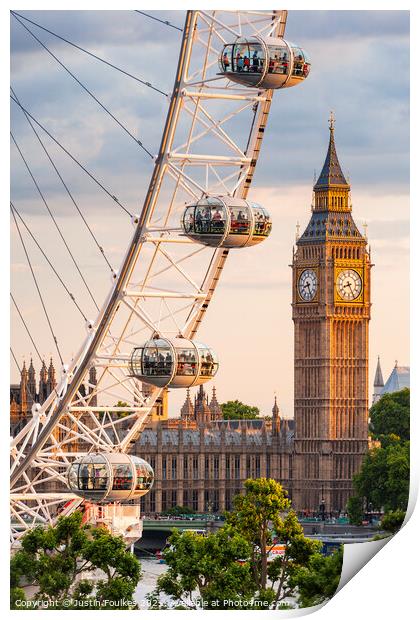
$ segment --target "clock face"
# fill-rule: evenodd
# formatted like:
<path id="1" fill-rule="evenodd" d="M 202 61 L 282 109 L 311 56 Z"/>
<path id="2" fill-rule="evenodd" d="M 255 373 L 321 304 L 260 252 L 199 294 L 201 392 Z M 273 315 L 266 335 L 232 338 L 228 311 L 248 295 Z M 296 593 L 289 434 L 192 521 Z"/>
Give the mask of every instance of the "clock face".
<path id="1" fill-rule="evenodd" d="M 340 296 L 343 300 L 348 301 L 352 301 L 358 298 L 362 291 L 362 281 L 361 277 L 357 271 L 350 269 L 348 269 L 340 272 L 337 278 L 337 289 Z"/>
<path id="2" fill-rule="evenodd" d="M 298 291 L 300 296 L 303 301 L 311 301 L 315 296 L 317 289 L 317 276 L 314 270 L 310 269 L 305 269 L 301 274 L 299 278 L 298 285 Z"/>

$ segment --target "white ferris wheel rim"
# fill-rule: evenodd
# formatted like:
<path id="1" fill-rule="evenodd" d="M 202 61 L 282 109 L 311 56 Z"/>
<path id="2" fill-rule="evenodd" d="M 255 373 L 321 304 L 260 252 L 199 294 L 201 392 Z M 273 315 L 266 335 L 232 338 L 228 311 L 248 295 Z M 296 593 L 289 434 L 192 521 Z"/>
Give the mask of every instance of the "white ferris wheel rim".
<path id="1" fill-rule="evenodd" d="M 182 326 L 175 324 L 184 338 L 194 338 L 210 302 L 229 252 L 222 248 L 212 250 L 203 280 L 198 285 L 183 265 L 189 259 L 175 260 L 163 244 L 184 245 L 188 250 L 186 257 L 199 255 L 203 247 L 172 235 L 173 230 L 168 224 L 177 192 L 181 190 L 187 195 L 196 197 L 206 192 L 212 193 L 209 178 L 212 174 L 216 185 L 234 196 L 246 198 L 252 180 L 272 99 L 272 91 L 239 87 L 223 78 L 224 85 L 220 86 L 220 78 L 207 77 L 217 54 L 216 41 L 221 45 L 226 35 L 239 36 L 246 28 L 259 35 L 280 36 L 284 34 L 287 12 L 237 11 L 187 11 L 175 81 L 161 143 L 141 214 L 134 218 L 135 230 L 118 273 L 114 273 L 111 289 L 96 319 L 88 322 L 86 338 L 72 362 L 64 369 L 60 383 L 43 404 L 34 411 L 31 419 L 11 442 L 11 500 L 14 523 L 21 526 L 12 529 L 12 539 L 19 538 L 30 524 L 53 522 L 55 509 L 60 502 L 67 502 L 66 514 L 78 507 L 82 500 L 67 493 L 49 493 L 39 489 L 47 481 L 65 482 L 65 469 L 79 453 L 65 450 L 74 440 L 87 442 L 87 450 L 130 451 L 162 390 L 154 387 L 146 399 L 132 378 L 122 375 L 126 358 L 120 351 L 125 334 L 114 336 L 110 332 L 117 310 L 122 308 L 152 334 L 159 333 L 159 324 L 146 311 L 144 302 L 159 297 L 171 316 L 168 303 L 176 299 L 186 303 L 187 316 Z M 134 405 L 128 406 L 128 427 L 118 442 L 110 441 L 110 434 L 120 437 L 113 414 L 123 411 L 124 407 L 91 405 L 92 396 L 82 399 L 78 389 L 92 366 L 106 369 L 117 385 L 134 393 Z M 188 290 L 176 291 L 150 288 L 134 286 L 132 277 L 142 250 L 147 243 L 153 249 L 152 258 L 161 253 L 169 264 L 168 269 L 188 283 Z M 231 119 L 250 109 L 254 111 L 247 147 L 243 151 L 223 127 Z M 153 224 L 152 217 L 165 178 L 174 179 L 175 190 L 163 224 Z M 210 133 L 224 148 L 223 154 L 199 153 L 192 152 Z M 174 149 L 180 117 L 192 119 L 186 140 Z M 215 101 L 232 106 L 240 105 L 220 120 L 214 118 L 210 107 Z M 189 74 L 198 47 L 204 53 L 205 65 Z M 204 172 L 205 184 L 201 185 L 188 171 L 200 168 Z M 92 394 L 100 395 L 102 390 L 92 385 Z M 127 343 L 140 332 L 132 329 Z M 154 258 L 144 272 L 150 276 Z M 89 419 L 87 423 L 80 420 L 80 411 Z M 28 523 L 24 517 L 27 513 L 33 517 Z M 69 422 L 70 430 L 63 423 L 63 417 Z M 222 177 L 221 170 L 226 170 L 231 173 Z M 102 393 L 113 394 L 110 387 Z M 199 126 L 202 130 L 194 135 Z"/>

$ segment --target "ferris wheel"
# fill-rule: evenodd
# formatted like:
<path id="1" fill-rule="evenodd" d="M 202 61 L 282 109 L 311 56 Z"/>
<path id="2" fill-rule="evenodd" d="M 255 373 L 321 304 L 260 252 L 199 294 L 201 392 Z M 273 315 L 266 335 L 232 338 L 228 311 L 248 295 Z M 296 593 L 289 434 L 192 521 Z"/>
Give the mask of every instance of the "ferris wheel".
<path id="1" fill-rule="evenodd" d="M 174 83 L 161 140 L 141 213 L 128 215 L 134 228 L 119 270 L 112 270 L 112 282 L 105 300 L 94 318 L 82 317 L 87 333 L 77 353 L 63 365 L 60 380 L 45 402 L 33 405 L 30 419 L 11 440 L 11 536 L 14 543 L 33 525 L 53 523 L 58 515 L 70 514 L 82 503 L 94 513 L 96 505 L 112 507 L 112 518 L 120 514 L 120 532 L 133 541 L 140 536 L 138 509 L 124 504 L 145 494 L 153 484 L 153 472 L 143 460 L 129 455 L 163 389 L 191 387 L 212 379 L 220 363 L 210 344 L 195 340 L 231 249 L 253 246 L 268 238 L 272 220 L 264 207 L 251 201 L 248 195 L 264 135 L 274 90 L 300 84 L 309 74 L 310 62 L 304 50 L 284 40 L 287 11 L 195 11 L 186 14 Z M 42 127 L 13 92 L 13 100 L 34 126 Z M 13 217 L 23 229 L 24 221 L 12 205 Z"/>

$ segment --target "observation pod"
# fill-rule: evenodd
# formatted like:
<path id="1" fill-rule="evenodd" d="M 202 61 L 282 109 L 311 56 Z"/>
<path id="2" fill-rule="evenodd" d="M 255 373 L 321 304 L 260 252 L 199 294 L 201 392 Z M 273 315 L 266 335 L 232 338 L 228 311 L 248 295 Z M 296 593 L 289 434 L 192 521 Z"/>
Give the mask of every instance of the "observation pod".
<path id="1" fill-rule="evenodd" d="M 255 245 L 265 240 L 271 232 L 272 224 L 269 214 L 264 208 L 257 204 L 242 199 L 229 196 L 208 196 L 186 206 L 181 219 L 181 226 L 186 236 L 202 244 L 214 247 L 233 248 L 240 248 Z"/>
<path id="2" fill-rule="evenodd" d="M 84 499 L 95 503 L 124 502 L 142 497 L 152 488 L 154 480 L 154 473 L 152 467 L 144 460 L 136 456 L 116 452 L 114 453 L 95 453 L 87 454 L 73 462 L 69 468 L 67 474 L 68 486 L 71 491 Z"/>
<path id="3" fill-rule="evenodd" d="M 142 347 L 135 348 L 131 357 L 131 367 L 132 375 L 144 382 L 159 387 L 186 388 L 205 383 L 214 377 L 218 369 L 218 360 L 213 350 L 206 345 L 181 338 L 168 339 L 164 337 L 148 340 Z"/>
<path id="4" fill-rule="evenodd" d="M 226 44 L 221 53 L 219 63 L 221 74 L 233 81 L 245 86 L 266 89 L 274 89 L 292 87 L 304 81 L 309 74 L 311 65 L 308 55 L 304 50 L 292 43 L 288 42 L 282 38 L 274 37 L 261 38 L 257 35 L 249 39 L 239 38 L 233 43 Z"/>

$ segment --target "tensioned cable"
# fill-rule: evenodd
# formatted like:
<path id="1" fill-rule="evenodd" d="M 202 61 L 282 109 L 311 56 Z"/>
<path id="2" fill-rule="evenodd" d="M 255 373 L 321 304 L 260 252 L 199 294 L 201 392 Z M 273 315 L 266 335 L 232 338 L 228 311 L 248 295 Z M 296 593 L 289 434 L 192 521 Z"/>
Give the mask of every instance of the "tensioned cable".
<path id="1" fill-rule="evenodd" d="M 18 233 L 29 267 L 38 293 L 45 316 L 53 339 L 62 365 L 64 363 L 58 343 L 58 339 L 55 335 L 44 301 L 39 287 L 38 282 L 36 277 L 22 236 L 13 208 L 12 210 L 12 214 Z"/>
<path id="2" fill-rule="evenodd" d="M 25 158 L 12 132 L 10 132 L 11 137 L 26 167 L 28 172 L 31 177 L 40 196 L 56 228 L 77 270 L 93 302 L 99 312 L 99 308 L 91 291 L 86 281 L 70 248 L 67 243 L 63 234 L 37 182 L 32 172 L 30 167 Z"/>
<path id="3" fill-rule="evenodd" d="M 123 211 L 131 217 L 133 217 L 132 213 L 119 201 L 119 199 L 108 190 L 106 188 L 92 173 L 88 171 L 86 167 L 81 164 L 58 140 L 34 117 L 14 96 L 10 95 L 10 97 L 36 124 L 39 127 L 74 161 L 101 189 L 111 198 L 116 202 Z"/>
<path id="4" fill-rule="evenodd" d="M 41 362 L 42 364 L 42 359 L 38 349 L 30 332 L 26 322 L 22 314 L 12 293 L 10 291 L 10 296 L 15 307 L 23 324 L 30 339 Z"/>
<path id="5" fill-rule="evenodd" d="M 18 16 L 22 19 L 32 24 L 68 44 L 81 51 L 124 74 L 142 84 L 167 97 L 167 93 L 155 86 L 149 82 L 141 79 L 134 75 L 124 70 L 110 62 L 104 59 L 63 37 L 34 21 L 29 19 L 21 14 L 15 11 L 10 11 L 14 17 Z"/>
<path id="6" fill-rule="evenodd" d="M 173 28 L 183 33 L 183 29 L 173 24 L 166 20 L 162 20 L 156 17 L 142 11 L 137 10 L 133 10 L 136 12 L 149 18 L 159 22 L 163 24 Z"/>
<path id="7" fill-rule="evenodd" d="M 26 112 L 23 112 L 25 116 L 27 121 L 32 129 L 40 144 L 54 169 L 63 185 L 86 227 L 102 255 L 108 266 L 112 272 L 112 267 L 107 258 L 104 250 L 97 240 L 93 232 L 80 209 L 68 187 L 54 162 L 42 140 L 29 117 Z M 18 98 L 15 92 L 11 86 L 11 90 L 15 98 L 18 100 Z"/>
<path id="8" fill-rule="evenodd" d="M 15 212 L 18 216 L 23 225 L 34 242 L 53 271 L 58 279 L 81 314 L 85 321 L 87 321 L 87 319 L 77 302 L 74 295 L 70 291 L 52 263 L 33 234 L 21 215 L 15 205 L 10 201 L 12 213 Z"/>
<path id="9" fill-rule="evenodd" d="M 144 146 L 142 142 L 133 135 L 115 116 L 76 76 L 68 68 L 28 27 L 14 14 L 15 19 L 20 23 L 22 27 L 26 29 L 30 34 L 58 63 L 97 103 L 135 142 L 141 147 L 143 151 L 147 153 L 151 159 L 154 159 L 154 155 Z"/>

